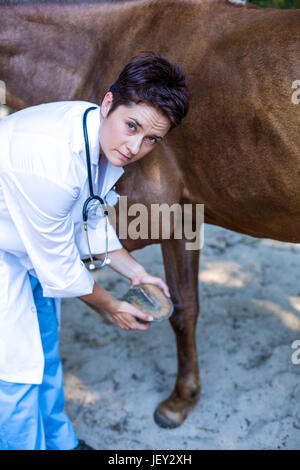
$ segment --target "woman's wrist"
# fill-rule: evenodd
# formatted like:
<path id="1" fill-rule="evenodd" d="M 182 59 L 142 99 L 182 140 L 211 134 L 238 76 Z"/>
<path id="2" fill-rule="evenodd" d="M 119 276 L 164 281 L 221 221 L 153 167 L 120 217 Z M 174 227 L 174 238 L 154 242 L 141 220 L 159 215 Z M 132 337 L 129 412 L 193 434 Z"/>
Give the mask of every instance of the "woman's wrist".
<path id="1" fill-rule="evenodd" d="M 142 283 L 143 282 L 142 279 L 148 274 L 146 270 L 144 268 L 140 270 L 133 274 L 130 280 L 131 280 L 132 285 L 137 285 Z"/>
<path id="2" fill-rule="evenodd" d="M 78 297 L 92 306 L 99 307 L 108 312 L 109 313 L 116 311 L 119 307 L 120 301 L 114 297 L 107 291 L 96 282 L 94 284 L 93 293 L 83 296 Z"/>
<path id="3" fill-rule="evenodd" d="M 124 248 L 112 252 L 110 251 L 108 255 L 110 259 L 109 267 L 111 268 L 128 279 L 133 283 L 138 283 L 140 278 L 144 276 L 147 272 L 143 266 Z M 103 254 L 95 256 L 96 258 L 101 259 L 105 256 Z"/>

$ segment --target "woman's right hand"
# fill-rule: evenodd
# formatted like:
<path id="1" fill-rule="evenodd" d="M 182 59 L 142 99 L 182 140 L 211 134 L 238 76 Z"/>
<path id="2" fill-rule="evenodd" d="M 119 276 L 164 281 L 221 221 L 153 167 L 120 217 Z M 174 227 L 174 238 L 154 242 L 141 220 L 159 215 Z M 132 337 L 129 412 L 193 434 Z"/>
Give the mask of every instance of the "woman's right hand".
<path id="1" fill-rule="evenodd" d="M 114 309 L 108 312 L 111 316 L 114 323 L 122 329 L 127 330 L 140 330 L 147 331 L 153 318 L 148 314 L 143 313 L 132 305 L 125 301 L 118 301 Z M 144 323 L 138 322 L 137 318 L 141 319 Z"/>

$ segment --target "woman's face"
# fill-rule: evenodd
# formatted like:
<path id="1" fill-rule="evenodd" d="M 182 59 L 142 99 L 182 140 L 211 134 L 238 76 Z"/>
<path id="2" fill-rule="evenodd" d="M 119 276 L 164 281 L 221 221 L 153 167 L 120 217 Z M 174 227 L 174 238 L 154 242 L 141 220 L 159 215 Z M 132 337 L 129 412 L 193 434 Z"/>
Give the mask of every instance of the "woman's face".
<path id="1" fill-rule="evenodd" d="M 142 103 L 137 104 L 133 103 L 129 106 L 121 105 L 116 108 L 110 115 L 107 115 L 112 104 L 112 93 L 108 92 L 105 96 L 102 102 L 101 109 L 100 148 L 112 165 L 122 167 L 140 159 L 153 150 L 158 142 L 160 142 L 167 133 L 170 128 L 170 120 L 150 105 Z"/>

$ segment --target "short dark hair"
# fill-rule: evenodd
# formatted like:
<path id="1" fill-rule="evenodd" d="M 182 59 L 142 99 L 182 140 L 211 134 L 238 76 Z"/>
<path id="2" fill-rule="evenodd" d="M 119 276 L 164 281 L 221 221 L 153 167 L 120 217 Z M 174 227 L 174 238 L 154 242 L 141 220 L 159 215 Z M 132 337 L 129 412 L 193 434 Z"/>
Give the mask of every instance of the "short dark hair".
<path id="1" fill-rule="evenodd" d="M 113 95 L 113 102 L 108 114 L 112 112 L 120 105 L 129 105 L 133 102 L 137 104 L 142 102 L 151 105 L 167 117 L 171 123 L 171 128 L 177 127 L 188 112 L 188 92 L 185 75 L 181 67 L 175 63 L 171 62 L 157 53 L 152 52 L 144 52 L 133 58 L 124 68 L 115 82 L 109 90 Z"/>

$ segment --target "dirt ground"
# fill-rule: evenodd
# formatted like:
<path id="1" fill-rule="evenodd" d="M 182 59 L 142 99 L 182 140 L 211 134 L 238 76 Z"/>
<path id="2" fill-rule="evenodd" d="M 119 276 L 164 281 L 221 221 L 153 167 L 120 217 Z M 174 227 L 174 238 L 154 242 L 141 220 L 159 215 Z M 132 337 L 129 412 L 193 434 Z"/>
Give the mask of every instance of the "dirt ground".
<path id="1" fill-rule="evenodd" d="M 212 226 L 206 226 L 204 247 L 201 255 L 199 275 L 201 307 L 197 328 L 197 348 L 202 385 L 201 399 L 182 426 L 171 430 L 162 429 L 155 424 L 152 415 L 158 403 L 169 395 L 174 386 L 177 367 L 175 339 L 169 322 L 153 324 L 147 332 L 124 331 L 113 325 L 108 325 L 95 313 L 77 299 L 64 299 L 62 308 L 61 351 L 64 367 L 66 409 L 74 424 L 77 434 L 97 449 L 121 450 L 234 449 L 300 449 L 300 363 L 300 352 L 292 348 L 293 341 L 300 340 L 300 295 L 299 274 L 300 246 L 268 240 L 260 240 L 234 233 Z M 160 246 L 156 245 L 132 254 L 154 275 L 164 276 Z M 120 297 L 129 287 L 129 282 L 107 267 L 98 275 L 99 282 L 115 296 Z"/>

